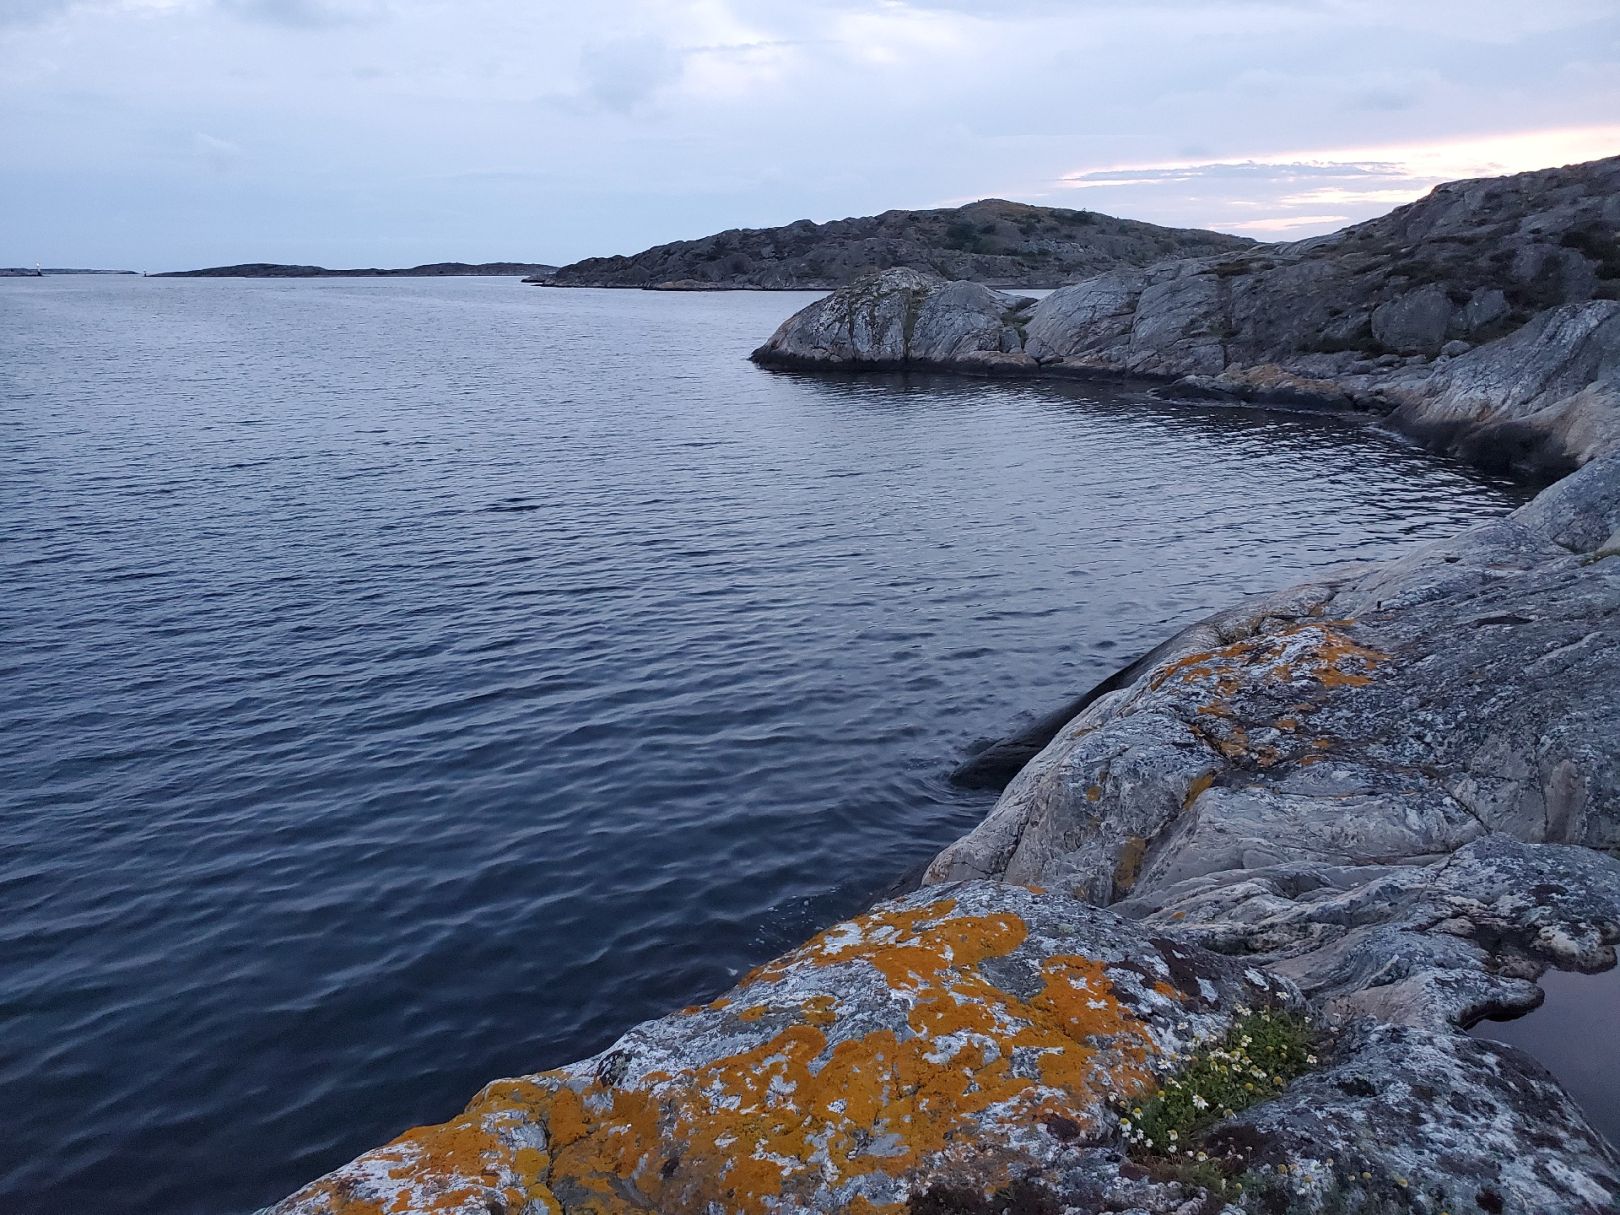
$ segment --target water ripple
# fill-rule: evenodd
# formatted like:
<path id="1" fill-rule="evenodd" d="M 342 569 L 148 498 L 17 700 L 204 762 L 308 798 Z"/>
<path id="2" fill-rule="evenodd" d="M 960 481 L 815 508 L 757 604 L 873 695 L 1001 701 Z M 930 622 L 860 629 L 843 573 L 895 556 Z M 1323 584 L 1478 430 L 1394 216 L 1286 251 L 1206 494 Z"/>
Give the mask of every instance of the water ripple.
<path id="1" fill-rule="evenodd" d="M 742 356 L 799 301 L 793 296 L 531 291 L 508 281 L 268 282 L 0 280 L 0 681 L 0 806 L 7 829 L 0 872 L 0 1095 L 10 1148 L 0 1159 L 0 1210 L 182 1215 L 250 1210 L 413 1123 L 450 1116 L 488 1078 L 546 1067 L 598 1049 L 633 1022 L 718 992 L 741 972 L 865 901 L 977 820 L 988 799 L 948 788 L 941 776 L 973 743 L 1081 690 L 1198 613 L 1345 557 L 1375 557 L 1506 510 L 1517 493 L 1374 433 L 1324 421 L 1158 403 L 1081 387 L 884 378 L 826 380 L 759 373 Z"/>

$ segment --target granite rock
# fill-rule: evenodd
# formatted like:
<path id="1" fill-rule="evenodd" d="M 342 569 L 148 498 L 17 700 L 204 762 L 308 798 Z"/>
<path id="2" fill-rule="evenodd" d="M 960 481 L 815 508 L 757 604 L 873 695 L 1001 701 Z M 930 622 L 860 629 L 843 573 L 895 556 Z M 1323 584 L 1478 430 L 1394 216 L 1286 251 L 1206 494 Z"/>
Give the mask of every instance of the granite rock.
<path id="1" fill-rule="evenodd" d="M 1167 643 L 1135 682 L 1095 700 L 1012 782 L 983 825 L 941 853 L 928 872 L 932 879 L 990 876 L 1058 885 L 1099 903 L 1150 892 L 1205 874 L 1301 861 L 1330 865 L 1412 862 L 1443 856 L 1492 831 L 1530 842 L 1620 846 L 1620 654 L 1620 566 L 1597 555 L 1620 524 L 1619 454 L 1594 462 L 1513 515 L 1381 565 L 1340 568 L 1315 582 L 1259 598 L 1212 617 Z"/>
<path id="2" fill-rule="evenodd" d="M 1441 186 L 1425 199 L 1328 237 L 1141 265 L 1118 265 L 1054 292 L 1008 329 L 1023 340 L 986 345 L 978 313 L 959 316 L 958 340 L 936 329 L 928 362 L 969 374 L 1144 377 L 1167 382 L 1166 395 L 1362 410 L 1486 462 L 1511 467 L 1571 467 L 1620 445 L 1620 157 L 1579 166 Z M 839 346 L 818 345 L 814 314 L 850 305 L 821 303 L 790 320 L 753 356 L 763 365 L 893 369 L 890 351 L 864 343 L 857 332 Z M 944 283 L 922 288 L 910 272 L 866 279 L 848 291 L 869 305 L 889 293 L 941 292 Z"/>
<path id="3" fill-rule="evenodd" d="M 413 1131 L 307 1187 L 270 1210 L 275 1215 L 380 1215 L 384 1212 L 531 1215 L 541 1212 L 903 1212 L 912 1200 L 941 1189 L 986 1194 L 1017 1183 L 1058 1195 L 1114 1189 L 1147 1211 L 1183 1208 L 1188 1193 L 1121 1175 L 1117 1106 L 1148 1092 L 1178 1053 L 1225 1031 L 1238 1007 L 1298 1004 L 1288 983 L 1064 896 L 996 883 L 968 883 L 921 892 L 829 929 L 806 945 L 754 972 L 721 999 L 636 1028 L 595 1058 L 549 1073 L 492 1083 L 452 1122 Z"/>

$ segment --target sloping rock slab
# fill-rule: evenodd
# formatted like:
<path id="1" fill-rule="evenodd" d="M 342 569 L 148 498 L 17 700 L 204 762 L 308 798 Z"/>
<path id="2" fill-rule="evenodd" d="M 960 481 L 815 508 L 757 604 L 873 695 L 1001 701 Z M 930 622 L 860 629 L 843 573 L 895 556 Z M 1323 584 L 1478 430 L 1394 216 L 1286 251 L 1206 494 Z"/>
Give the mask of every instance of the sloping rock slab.
<path id="1" fill-rule="evenodd" d="M 1159 891 L 1202 875 L 1302 861 L 1325 866 L 1426 862 L 1493 831 L 1525 840 L 1615 848 L 1620 837 L 1620 563 L 1607 556 L 1620 523 L 1619 456 L 1592 463 L 1510 517 L 1381 565 L 1340 570 L 1318 582 L 1250 602 L 1187 631 L 1136 683 L 1093 702 L 1012 782 L 983 825 L 939 855 L 927 874 L 932 881 L 987 876 L 1059 886 L 1098 903 Z"/>
<path id="2" fill-rule="evenodd" d="M 941 887 L 880 906 L 754 972 L 722 999 L 634 1029 L 604 1054 L 567 1068 L 489 1085 L 458 1120 L 410 1132 L 270 1208 L 274 1215 L 449 1212 L 459 1215 L 535 1215 L 539 1212 L 903 1212 L 910 1200 L 940 1185 L 984 1193 L 1033 1180 L 1057 1188 L 1136 1185 L 1119 1177 L 1115 1102 L 1140 1096 L 1178 1053 L 1225 1030 L 1235 1008 L 1289 1002 L 1291 988 L 1240 962 L 1213 955 L 1062 895 L 994 882 Z M 1138 1196 L 1144 1209 L 1174 1209 L 1177 1189 L 1145 1185 Z"/>

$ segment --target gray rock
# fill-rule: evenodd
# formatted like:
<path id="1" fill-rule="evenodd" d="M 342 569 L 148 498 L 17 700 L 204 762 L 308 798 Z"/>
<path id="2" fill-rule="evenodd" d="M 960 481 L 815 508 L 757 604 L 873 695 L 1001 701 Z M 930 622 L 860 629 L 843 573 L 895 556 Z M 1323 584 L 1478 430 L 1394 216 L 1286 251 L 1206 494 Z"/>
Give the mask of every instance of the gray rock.
<path id="1" fill-rule="evenodd" d="M 1612 1215 L 1620 1188 L 1620 1167 L 1613 1149 L 1590 1126 L 1541 1067 L 1518 1052 L 1464 1036 L 1401 1027 L 1364 1025 L 1351 1035 L 1327 1068 L 1290 1086 L 1284 1094 L 1229 1121 L 1210 1137 L 1210 1148 L 1246 1148 L 1260 1165 L 1287 1169 L 1281 1191 L 1293 1199 L 1292 1210 L 1315 1209 L 1330 1197 L 1386 1202 L 1389 1206 L 1338 1206 L 1337 1210 L 1506 1211 L 1521 1215 Z"/>
<path id="2" fill-rule="evenodd" d="M 1438 354 L 1452 325 L 1455 308 L 1446 287 L 1438 283 L 1432 283 L 1380 305 L 1371 313 L 1370 325 L 1374 339 L 1387 349 L 1402 354 L 1420 354 L 1432 357 Z"/>
<path id="3" fill-rule="evenodd" d="M 889 370 L 909 366 L 972 366 L 983 369 L 1028 362 L 1020 347 L 1018 332 L 1034 301 L 967 282 L 952 282 L 910 270 L 892 270 L 865 278 L 790 317 L 754 358 L 763 364 L 781 367 L 855 367 Z"/>
<path id="4" fill-rule="evenodd" d="M 1295 983 L 1324 1016 L 1341 1023 L 1360 1017 L 1433 1029 L 1465 1028 L 1487 1016 L 1521 1013 L 1537 1006 L 1543 996 L 1533 980 L 1549 967 L 1590 972 L 1613 966 L 1620 933 L 1620 863 L 1596 850 L 1564 845 L 1527 844 L 1502 834 L 1483 836 L 1440 861 L 1333 865 L 1304 861 L 1209 873 L 1124 899 L 1114 908 L 1228 955 L 1245 956 Z"/>
<path id="5" fill-rule="evenodd" d="M 1548 464 L 1563 470 L 1620 446 L 1620 411 L 1613 371 L 1620 343 L 1609 320 L 1620 303 L 1620 255 L 1616 243 L 1620 157 L 1575 167 L 1440 187 L 1424 200 L 1330 237 L 1143 266 L 1119 265 L 1049 294 L 1021 323 L 999 328 L 991 344 L 979 308 L 955 314 L 958 342 L 936 327 L 930 339 L 941 368 L 978 374 L 1147 377 L 1201 389 L 1201 395 L 1364 410 L 1486 463 L 1518 468 Z M 769 366 L 891 366 L 884 352 L 853 339 L 835 349 L 815 344 L 819 327 L 801 322 L 819 303 L 784 326 L 754 357 Z M 850 290 L 865 300 L 891 291 L 916 292 L 913 277 L 878 278 Z"/>
<path id="6" fill-rule="evenodd" d="M 1620 525 L 1619 454 L 1591 464 L 1515 515 L 1383 565 L 1342 569 L 1321 580 L 1226 611 L 1169 642 L 1134 683 L 1095 700 L 1012 782 L 984 824 L 941 854 L 928 872 L 932 879 L 993 876 L 1062 886 L 1097 902 L 1163 889 L 1204 874 L 1308 860 L 1324 865 L 1388 864 L 1442 856 L 1491 831 L 1533 842 L 1620 846 L 1620 650 L 1620 565 L 1588 558 Z"/>
<path id="7" fill-rule="evenodd" d="M 1467 455 L 1517 454 L 1521 464 L 1537 446 L 1549 445 L 1576 464 L 1620 448 L 1620 301 L 1602 300 L 1562 306 L 1543 312 L 1513 334 L 1456 358 L 1410 385 L 1395 385 L 1390 396 L 1402 401 L 1393 418 L 1406 431 L 1446 436 Z"/>

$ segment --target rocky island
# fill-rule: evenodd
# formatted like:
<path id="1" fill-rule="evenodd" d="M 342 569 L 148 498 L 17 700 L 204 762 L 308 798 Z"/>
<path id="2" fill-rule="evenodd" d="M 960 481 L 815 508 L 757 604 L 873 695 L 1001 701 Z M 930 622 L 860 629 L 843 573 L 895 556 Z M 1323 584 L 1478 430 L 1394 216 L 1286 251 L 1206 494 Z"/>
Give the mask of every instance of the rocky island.
<path id="1" fill-rule="evenodd" d="M 1168 385 L 1167 395 L 1360 410 L 1491 463 L 1525 466 L 1545 460 L 1565 470 L 1620 441 L 1616 396 L 1620 359 L 1620 157 L 1579 166 L 1447 185 L 1387 216 L 1314 240 L 1107 272 L 1034 301 L 910 270 L 870 276 L 791 317 L 753 357 L 771 367 L 870 370 L 928 368 L 962 373 L 1148 379 Z"/>
<path id="2" fill-rule="evenodd" d="M 547 286 L 647 288 L 669 290 L 832 290 L 872 270 L 903 268 L 995 285 L 1056 286 L 1118 267 L 1137 267 L 1168 258 L 1213 255 L 1252 247 L 1249 239 L 1207 231 L 1176 229 L 1088 212 L 989 199 L 954 208 L 919 211 L 892 210 L 880 215 L 818 223 L 804 220 L 771 229 L 731 230 L 704 238 L 662 245 L 631 256 L 590 258 L 529 280 Z"/>
<path id="3" fill-rule="evenodd" d="M 1619 160 L 1495 181 L 1457 183 L 1384 219 L 1320 240 L 1106 273 L 1035 302 L 902 269 L 855 284 L 790 319 L 755 358 L 772 366 L 875 370 L 922 367 L 976 374 L 1151 376 L 1170 392 L 1361 412 L 1501 464 L 1574 470 L 1511 515 L 1387 562 L 1344 566 L 1214 613 L 1136 662 L 999 760 L 1017 772 L 982 825 L 935 858 L 920 889 L 828 930 L 708 1003 L 638 1026 L 594 1059 L 488 1086 L 457 1119 L 407 1133 L 269 1208 L 275 1215 L 802 1212 L 1029 1215 L 1381 1212 L 1608 1215 L 1620 1209 L 1620 1153 L 1534 1058 L 1464 1032 L 1482 1018 L 1534 1009 L 1548 967 L 1591 973 L 1614 966 L 1620 926 L 1620 303 L 1614 297 Z"/>

